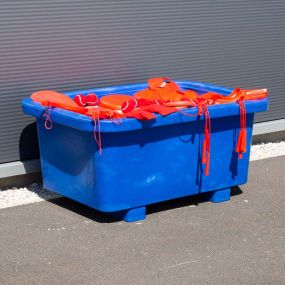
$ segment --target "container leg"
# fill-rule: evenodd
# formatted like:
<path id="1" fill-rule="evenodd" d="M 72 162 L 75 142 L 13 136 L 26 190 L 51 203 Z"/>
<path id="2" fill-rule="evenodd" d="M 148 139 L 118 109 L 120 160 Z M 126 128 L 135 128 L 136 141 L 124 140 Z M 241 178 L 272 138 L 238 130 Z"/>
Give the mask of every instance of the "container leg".
<path id="1" fill-rule="evenodd" d="M 128 222 L 132 222 L 140 220 L 144 220 L 146 216 L 146 207 L 144 206 L 142 207 L 134 208 L 118 212 L 112 213 L 112 215 L 118 218 Z"/>
<path id="2" fill-rule="evenodd" d="M 214 191 L 210 193 L 210 201 L 216 203 L 222 202 L 230 200 L 231 188 L 224 188 L 226 189 L 222 189 Z"/>

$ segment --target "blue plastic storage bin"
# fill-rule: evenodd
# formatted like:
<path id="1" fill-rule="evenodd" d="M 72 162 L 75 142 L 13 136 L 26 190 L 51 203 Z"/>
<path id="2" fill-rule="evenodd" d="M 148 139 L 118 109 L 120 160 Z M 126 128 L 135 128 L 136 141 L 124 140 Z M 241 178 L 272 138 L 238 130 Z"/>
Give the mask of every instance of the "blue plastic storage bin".
<path id="1" fill-rule="evenodd" d="M 204 176 L 201 161 L 201 151 L 203 139 L 204 117 L 190 117 L 175 113 L 165 117 L 158 116 L 156 120 L 143 122 L 133 119 L 123 119 L 122 124 L 117 125 L 110 121 L 106 120 L 101 121 L 101 131 L 103 150 L 101 157 L 93 136 L 94 123 L 89 117 L 64 110 L 55 108 L 51 110 L 51 118 L 54 127 L 50 130 L 45 129 L 43 115 L 44 107 L 28 98 L 23 100 L 22 106 L 25 113 L 36 117 L 40 150 L 42 172 L 44 187 L 89 206 L 97 210 L 115 215 L 127 221 L 133 221 L 145 218 L 146 210 L 146 205 L 175 198 L 201 193 L 208 192 L 211 201 L 216 202 L 230 200 L 230 187 L 246 183 L 247 179 L 254 113 L 267 110 L 268 99 L 245 102 L 247 114 L 247 151 L 240 160 L 235 149 L 240 124 L 239 109 L 238 104 L 217 105 L 209 106 L 212 127 L 211 144 L 210 176 Z M 64 93 L 73 98 L 77 94 L 86 94 L 93 92 L 100 96 L 112 93 L 132 94 L 137 91 L 146 88 L 147 84 L 137 84 Z M 231 89 L 195 82 L 177 81 L 181 88 L 194 90 L 199 93 L 213 91 L 226 95 L 231 93 Z M 185 111 L 190 114 L 197 112 L 196 107 Z"/>

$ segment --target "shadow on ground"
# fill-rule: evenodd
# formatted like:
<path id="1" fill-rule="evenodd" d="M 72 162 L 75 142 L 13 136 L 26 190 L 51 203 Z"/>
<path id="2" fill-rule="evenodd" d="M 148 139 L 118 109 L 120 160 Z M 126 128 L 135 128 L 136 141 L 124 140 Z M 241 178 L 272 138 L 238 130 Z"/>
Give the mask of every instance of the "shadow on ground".
<path id="1" fill-rule="evenodd" d="M 101 212 L 77 202 L 67 198 L 63 197 L 49 200 L 49 202 L 73 212 L 77 214 L 99 223 L 112 223 L 120 221 L 118 218 L 112 217 L 105 213 Z M 202 194 L 175 199 L 154 204 L 147 206 L 147 215 L 169 210 L 177 208 L 180 208 L 189 206 L 194 205 L 198 206 L 200 204 L 209 201 L 207 193 Z M 239 195 L 243 193 L 239 186 L 235 186 L 237 187 L 232 187 L 231 192 L 231 196 Z"/>

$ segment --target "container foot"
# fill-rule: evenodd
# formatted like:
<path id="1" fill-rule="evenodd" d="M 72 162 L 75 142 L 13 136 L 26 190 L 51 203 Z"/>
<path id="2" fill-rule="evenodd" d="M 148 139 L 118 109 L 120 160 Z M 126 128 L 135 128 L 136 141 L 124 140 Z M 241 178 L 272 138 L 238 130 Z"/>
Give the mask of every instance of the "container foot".
<path id="1" fill-rule="evenodd" d="M 142 207 L 134 208 L 117 212 L 111 214 L 114 216 L 118 218 L 127 222 L 134 222 L 140 220 L 144 220 L 146 216 L 146 207 L 144 206 Z"/>
<path id="2" fill-rule="evenodd" d="M 226 189 L 222 189 L 214 191 L 210 193 L 210 201 L 216 203 L 222 202 L 230 200 L 231 188 L 224 188 Z"/>

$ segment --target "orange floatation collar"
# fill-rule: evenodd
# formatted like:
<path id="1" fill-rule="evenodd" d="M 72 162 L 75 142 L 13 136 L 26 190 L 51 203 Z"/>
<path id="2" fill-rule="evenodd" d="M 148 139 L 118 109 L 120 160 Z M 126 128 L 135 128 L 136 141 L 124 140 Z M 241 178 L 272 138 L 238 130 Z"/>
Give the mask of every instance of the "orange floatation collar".
<path id="1" fill-rule="evenodd" d="M 121 94 L 109 94 L 111 95 L 106 95 L 100 98 L 100 102 L 99 105 L 113 110 L 120 110 L 122 103 L 130 100 L 134 97 L 133 96 Z"/>
<path id="2" fill-rule="evenodd" d="M 43 90 L 41 91 L 35 92 L 31 95 L 31 99 L 36 102 L 41 104 L 42 106 L 55 107 L 71 111 L 78 113 L 85 114 L 88 110 L 84 108 L 79 106 L 69 97 L 63 94 L 50 90 Z"/>
<path id="3" fill-rule="evenodd" d="M 97 94 L 89 94 L 85 96 L 79 94 L 73 99 L 63 94 L 49 90 L 45 90 L 36 92 L 31 95 L 31 99 L 46 107 L 43 115 L 45 118 L 45 126 L 48 130 L 52 128 L 52 122 L 50 118 L 50 109 L 55 107 L 78 113 L 83 114 L 92 118 L 94 122 L 94 138 L 99 147 L 100 155 L 102 152 L 102 146 L 100 128 L 100 120 L 105 119 L 109 119 L 116 123 L 122 123 L 122 118 L 135 118 L 139 120 L 151 120 L 156 118 L 155 113 L 165 116 L 176 112 L 188 116 L 199 116 L 203 115 L 205 117 L 204 128 L 204 136 L 202 152 L 202 164 L 205 164 L 205 176 L 209 175 L 210 165 L 210 147 L 211 125 L 210 114 L 207 107 L 210 105 L 236 103 L 239 105 L 240 115 L 240 128 L 237 141 L 236 150 L 239 158 L 242 158 L 242 154 L 246 152 L 246 139 L 247 135 L 246 128 L 246 109 L 244 103 L 247 100 L 258 100 L 266 98 L 268 95 L 267 89 L 245 90 L 238 88 L 234 89 L 232 93 L 226 96 L 213 92 L 208 92 L 201 95 L 192 90 L 181 90 L 177 83 L 165 76 L 160 78 L 152 78 L 148 80 L 148 87 L 135 93 L 133 96 L 122 94 L 110 94 L 103 96 L 98 100 Z M 196 114 L 188 114 L 183 112 L 183 108 L 196 107 L 199 112 Z"/>

